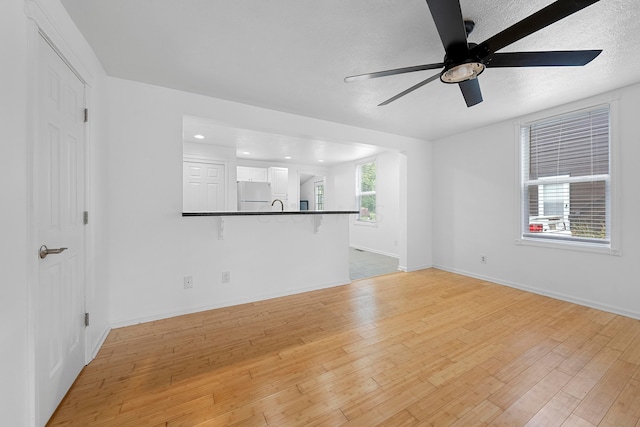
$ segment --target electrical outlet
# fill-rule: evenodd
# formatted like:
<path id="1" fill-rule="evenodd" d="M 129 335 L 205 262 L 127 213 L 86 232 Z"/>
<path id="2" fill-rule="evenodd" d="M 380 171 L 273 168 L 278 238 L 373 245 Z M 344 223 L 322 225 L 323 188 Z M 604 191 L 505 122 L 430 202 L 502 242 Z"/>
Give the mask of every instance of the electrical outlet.
<path id="1" fill-rule="evenodd" d="M 222 272 L 222 282 L 223 284 L 230 283 L 230 272 L 226 271 L 227 272 Z"/>
<path id="2" fill-rule="evenodd" d="M 487 257 L 485 255 L 481 255 L 480 260 L 480 261 L 482 264 L 486 264 L 487 262 Z"/>
<path id="3" fill-rule="evenodd" d="M 184 289 L 188 289 L 193 288 L 193 280 L 192 276 L 185 276 L 184 279 Z"/>

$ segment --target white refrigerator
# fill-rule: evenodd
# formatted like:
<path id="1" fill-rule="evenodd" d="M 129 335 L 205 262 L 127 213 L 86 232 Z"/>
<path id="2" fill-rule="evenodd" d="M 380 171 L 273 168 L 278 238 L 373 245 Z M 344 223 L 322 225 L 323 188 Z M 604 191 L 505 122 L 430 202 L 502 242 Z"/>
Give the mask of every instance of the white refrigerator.
<path id="1" fill-rule="evenodd" d="M 271 211 L 271 183 L 266 182 L 238 181 L 237 184 L 238 198 L 238 211 Z"/>

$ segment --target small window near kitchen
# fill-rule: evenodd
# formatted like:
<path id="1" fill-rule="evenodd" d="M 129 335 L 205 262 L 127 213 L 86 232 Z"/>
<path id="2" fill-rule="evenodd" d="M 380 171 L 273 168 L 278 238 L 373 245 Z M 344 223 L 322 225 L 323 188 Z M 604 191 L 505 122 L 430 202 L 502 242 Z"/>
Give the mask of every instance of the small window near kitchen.
<path id="1" fill-rule="evenodd" d="M 314 182 L 314 184 L 315 202 L 316 210 L 320 211 L 324 210 L 324 182 L 322 181 L 321 181 Z"/>
<path id="2" fill-rule="evenodd" d="M 522 216 L 522 238 L 526 240 L 540 240 L 600 246 L 609 246 L 611 233 L 610 169 L 610 106 L 600 106 L 595 108 L 531 123 L 521 128 L 522 185 L 521 190 Z"/>
<path id="3" fill-rule="evenodd" d="M 376 160 L 358 164 L 356 170 L 356 181 L 357 185 L 356 192 L 357 205 L 359 211 L 358 220 L 365 222 L 376 222 Z"/>

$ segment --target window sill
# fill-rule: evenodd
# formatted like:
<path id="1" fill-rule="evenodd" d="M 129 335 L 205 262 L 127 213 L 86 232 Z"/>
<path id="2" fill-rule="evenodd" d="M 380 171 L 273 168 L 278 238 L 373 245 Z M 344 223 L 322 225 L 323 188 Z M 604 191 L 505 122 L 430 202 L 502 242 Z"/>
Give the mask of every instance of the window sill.
<path id="1" fill-rule="evenodd" d="M 516 245 L 558 249 L 603 254 L 617 256 L 621 256 L 621 252 L 620 250 L 609 245 L 584 243 L 580 242 L 561 241 L 546 239 L 540 239 L 524 237 L 515 240 Z"/>

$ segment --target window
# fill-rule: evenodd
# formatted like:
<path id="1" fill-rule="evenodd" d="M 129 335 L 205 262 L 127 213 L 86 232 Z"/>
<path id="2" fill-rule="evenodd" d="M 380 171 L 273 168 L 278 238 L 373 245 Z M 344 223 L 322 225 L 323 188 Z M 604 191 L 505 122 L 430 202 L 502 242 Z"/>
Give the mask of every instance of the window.
<path id="1" fill-rule="evenodd" d="M 357 205 L 359 208 L 359 213 L 358 220 L 368 222 L 376 222 L 376 161 L 372 161 L 366 163 L 358 164 L 356 170 L 356 181 L 357 185 L 356 192 Z"/>
<path id="2" fill-rule="evenodd" d="M 314 182 L 315 204 L 315 210 L 320 211 L 324 210 L 324 182 L 322 181 L 317 181 L 315 182 Z"/>
<path id="3" fill-rule="evenodd" d="M 609 106 L 601 106 L 592 109 L 532 123 L 521 128 L 522 156 L 522 186 L 521 191 L 522 215 L 522 237 L 526 239 L 542 239 L 609 246 L 611 231 L 610 216 L 610 153 Z"/>

